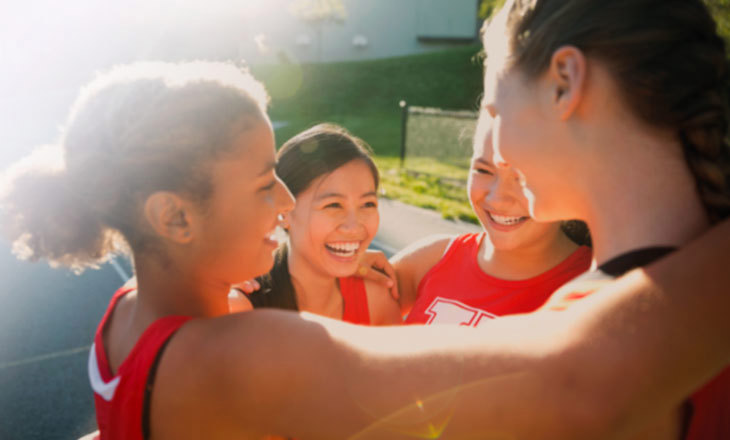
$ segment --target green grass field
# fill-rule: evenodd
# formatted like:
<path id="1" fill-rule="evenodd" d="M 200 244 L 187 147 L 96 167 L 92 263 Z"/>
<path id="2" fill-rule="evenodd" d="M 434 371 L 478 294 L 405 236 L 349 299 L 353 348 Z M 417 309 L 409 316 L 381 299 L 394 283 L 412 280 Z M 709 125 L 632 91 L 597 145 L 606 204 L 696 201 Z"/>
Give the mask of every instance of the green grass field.
<path id="1" fill-rule="evenodd" d="M 474 57 L 480 50 L 480 46 L 476 45 L 435 53 L 370 61 L 307 65 L 254 66 L 252 70 L 255 76 L 264 82 L 272 97 L 270 112 L 272 119 L 289 123 L 275 132 L 279 145 L 295 134 L 319 122 L 332 122 L 341 125 L 371 145 L 383 177 L 382 182 L 385 196 L 418 206 L 437 210 L 446 218 L 456 218 L 468 221 L 476 221 L 468 204 L 465 189 L 459 185 L 452 185 L 431 175 L 439 175 L 458 180 L 466 180 L 466 172 L 463 163 L 455 166 L 428 157 L 408 158 L 407 165 L 416 164 L 418 170 L 427 173 L 417 175 L 398 170 L 401 133 L 401 109 L 398 102 L 405 100 L 410 105 L 462 110 L 475 110 L 481 92 L 482 72 L 480 61 Z"/>

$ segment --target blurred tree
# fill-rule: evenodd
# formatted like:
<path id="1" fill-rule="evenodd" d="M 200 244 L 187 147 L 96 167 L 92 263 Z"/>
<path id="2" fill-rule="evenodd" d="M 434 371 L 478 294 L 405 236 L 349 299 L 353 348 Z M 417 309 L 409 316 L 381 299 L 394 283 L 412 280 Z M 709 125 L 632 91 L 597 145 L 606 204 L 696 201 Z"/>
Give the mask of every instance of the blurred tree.
<path id="1" fill-rule="evenodd" d="M 478 13 L 478 17 L 482 20 L 486 20 L 490 18 L 492 14 L 500 8 L 504 2 L 504 0 L 480 0 Z"/>
<path id="2" fill-rule="evenodd" d="M 330 23 L 343 23 L 347 15 L 345 7 L 342 0 L 293 0 L 290 4 L 289 11 L 301 20 L 313 27 L 316 35 L 317 55 L 317 61 L 322 62 L 322 34 L 324 26 Z"/>
<path id="3" fill-rule="evenodd" d="M 728 52 L 730 55 L 730 0 L 705 0 L 713 15 L 718 27 L 718 31 L 727 43 Z"/>

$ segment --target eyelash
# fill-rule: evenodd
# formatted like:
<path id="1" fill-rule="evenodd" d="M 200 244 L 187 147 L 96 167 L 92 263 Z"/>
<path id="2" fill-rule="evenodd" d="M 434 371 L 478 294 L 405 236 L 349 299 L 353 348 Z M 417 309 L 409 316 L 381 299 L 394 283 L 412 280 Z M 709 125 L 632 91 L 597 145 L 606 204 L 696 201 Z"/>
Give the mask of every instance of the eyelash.
<path id="1" fill-rule="evenodd" d="M 332 203 L 331 203 L 324 206 L 325 209 L 330 208 L 341 208 L 342 206 L 340 203 L 336 202 Z M 377 203 L 375 202 L 366 202 L 363 207 L 370 208 L 377 208 Z"/>
<path id="2" fill-rule="evenodd" d="M 475 168 L 474 170 L 478 173 L 480 174 L 493 175 L 495 174 L 490 171 L 482 168 Z"/>
<path id="3" fill-rule="evenodd" d="M 260 189 L 262 191 L 269 191 L 273 189 L 276 183 L 275 179 L 274 181 L 273 181 Z"/>

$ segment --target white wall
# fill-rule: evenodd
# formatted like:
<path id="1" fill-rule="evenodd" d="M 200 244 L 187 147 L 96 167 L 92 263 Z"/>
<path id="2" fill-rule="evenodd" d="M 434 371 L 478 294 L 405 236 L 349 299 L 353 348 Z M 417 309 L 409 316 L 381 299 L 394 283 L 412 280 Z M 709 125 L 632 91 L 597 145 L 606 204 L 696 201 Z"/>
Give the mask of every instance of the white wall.
<path id="1" fill-rule="evenodd" d="M 318 49 L 317 30 L 298 19 L 287 10 L 288 0 L 270 0 L 277 5 L 274 11 L 265 11 L 257 17 L 242 20 L 240 28 L 238 55 L 252 63 L 275 62 L 284 54 L 293 61 L 308 62 L 326 62 L 371 59 L 406 55 L 426 52 L 469 42 L 477 37 L 477 0 L 343 0 L 348 15 L 342 23 L 327 23 L 322 28 L 321 49 Z M 261 53 L 254 40 L 257 35 L 263 35 L 269 53 Z M 368 41 L 364 46 L 355 46 L 352 41 L 356 39 Z M 301 44 L 303 40 L 308 40 L 310 44 Z"/>

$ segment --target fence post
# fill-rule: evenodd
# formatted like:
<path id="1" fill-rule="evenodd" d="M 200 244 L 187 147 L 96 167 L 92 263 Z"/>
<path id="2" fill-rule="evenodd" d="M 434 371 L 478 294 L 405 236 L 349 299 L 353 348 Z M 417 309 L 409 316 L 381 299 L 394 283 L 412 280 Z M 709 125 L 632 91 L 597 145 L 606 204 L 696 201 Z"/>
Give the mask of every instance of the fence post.
<path id="1" fill-rule="evenodd" d="M 401 137 L 400 160 L 400 168 L 404 168 L 404 163 L 406 151 L 407 119 L 408 121 L 408 106 L 405 100 L 402 100 L 398 103 L 401 108 Z"/>

